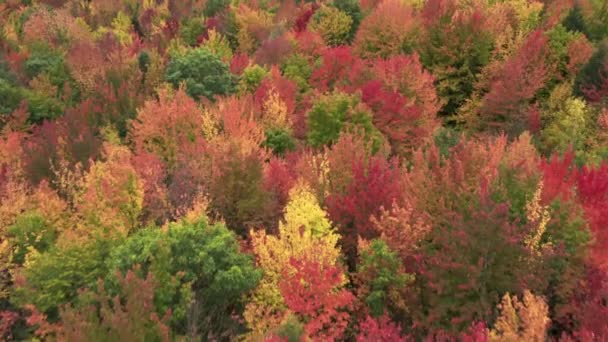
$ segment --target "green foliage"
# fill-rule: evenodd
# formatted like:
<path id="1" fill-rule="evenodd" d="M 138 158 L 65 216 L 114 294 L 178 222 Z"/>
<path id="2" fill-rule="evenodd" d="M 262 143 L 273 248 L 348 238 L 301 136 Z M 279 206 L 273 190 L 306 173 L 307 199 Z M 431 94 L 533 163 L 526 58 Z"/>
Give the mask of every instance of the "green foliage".
<path id="1" fill-rule="evenodd" d="M 232 93 L 235 90 L 236 80 L 235 76 L 230 73 L 229 68 L 220 58 L 205 48 L 197 48 L 180 55 L 174 55 L 169 62 L 167 69 L 166 77 L 168 81 L 177 87 L 183 82 L 185 84 L 187 93 L 192 97 L 196 99 L 202 96 L 212 100 L 215 95 L 223 95 Z"/>
<path id="2" fill-rule="evenodd" d="M 403 299 L 400 293 L 409 284 L 415 280 L 413 276 L 403 271 L 401 261 L 396 252 L 390 250 L 386 243 L 378 238 L 370 242 L 370 246 L 362 251 L 357 272 L 360 279 L 363 283 L 362 286 L 366 288 L 365 298 L 362 298 L 369 309 L 371 315 L 375 317 L 379 317 L 385 314 L 385 310 L 394 311 L 400 309 L 399 306 L 403 304 Z"/>
<path id="3" fill-rule="evenodd" d="M 245 68 L 241 76 L 239 86 L 239 90 L 242 92 L 254 92 L 258 87 L 264 78 L 268 75 L 268 71 L 264 68 L 258 64 L 254 64 L 249 66 Z"/>
<path id="4" fill-rule="evenodd" d="M 283 156 L 285 152 L 293 150 L 295 148 L 295 144 L 294 139 L 290 133 L 290 132 L 283 129 L 270 129 L 265 132 L 266 140 L 264 143 L 264 146 L 272 150 L 275 155 Z"/>
<path id="5" fill-rule="evenodd" d="M 62 55 L 45 44 L 40 43 L 33 46 L 27 59 L 24 64 L 24 69 L 27 76 L 31 79 L 43 73 L 47 74 L 52 84 L 61 87 L 69 78 L 69 72 Z"/>
<path id="6" fill-rule="evenodd" d="M 26 259 L 22 273 L 25 283 L 17 286 L 11 298 L 12 302 L 18 306 L 22 306 L 26 304 L 33 304 L 40 310 L 49 314 L 50 319 L 57 318 L 57 310 L 60 305 L 72 303 L 75 299 L 79 289 L 87 287 L 94 287 L 97 279 L 108 274 L 104 262 L 108 252 L 108 241 L 93 241 L 84 243 L 75 243 L 65 246 L 55 246 L 46 252 L 42 253 L 30 253 Z"/>
<path id="7" fill-rule="evenodd" d="M 347 38 L 347 42 L 352 42 L 363 17 L 359 3 L 357 0 L 334 0 L 333 4 L 336 8 L 345 13 L 350 17 L 352 21 L 349 34 Z"/>
<path id="8" fill-rule="evenodd" d="M 64 111 L 64 104 L 58 99 L 30 91 L 29 89 L 25 89 L 23 92 L 24 97 L 28 104 L 28 110 L 30 114 L 30 122 L 39 123 L 46 119 L 53 119 L 62 115 Z"/>
<path id="9" fill-rule="evenodd" d="M 288 57 L 284 62 L 282 68 L 283 76 L 295 82 L 300 90 L 303 91 L 307 90 L 309 87 L 308 81 L 312 73 L 312 67 L 305 55 L 297 53 Z"/>
<path id="10" fill-rule="evenodd" d="M 461 134 L 457 131 L 448 127 L 440 127 L 436 133 L 434 139 L 435 144 L 439 149 L 440 154 L 444 157 L 448 157 L 450 148 L 457 145 L 461 138 Z"/>
<path id="11" fill-rule="evenodd" d="M 23 264 L 27 255 L 31 250 L 40 253 L 45 252 L 52 247 L 57 236 L 57 232 L 51 225 L 47 223 L 43 217 L 33 211 L 32 213 L 25 213 L 18 216 L 15 223 L 8 228 L 13 248 L 13 257 L 12 262 L 19 265 Z"/>
<path id="12" fill-rule="evenodd" d="M 454 114 L 473 92 L 475 84 L 483 67 L 489 63 L 493 46 L 492 37 L 487 31 L 473 29 L 472 24 L 462 24 L 455 26 L 449 18 L 447 21 L 443 20 L 428 29 L 428 36 L 426 40 L 420 47 L 420 54 L 423 65 L 432 72 L 436 79 L 436 87 L 439 96 L 446 101 L 440 113 L 446 115 Z"/>
<path id="13" fill-rule="evenodd" d="M 183 19 L 179 30 L 179 36 L 186 45 L 191 46 L 196 46 L 198 43 L 198 39 L 200 35 L 204 32 L 205 28 L 202 18 L 196 16 Z"/>
<path id="14" fill-rule="evenodd" d="M 203 9 L 203 14 L 207 17 L 211 17 L 223 10 L 230 4 L 230 0 L 209 0 L 206 3 L 204 11 Z"/>
<path id="15" fill-rule="evenodd" d="M 492 194 L 493 200 L 498 203 L 509 203 L 510 217 L 512 221 L 527 222 L 527 210 L 526 206 L 533 197 L 538 185 L 539 180 L 538 177 L 522 177 L 519 173 L 517 168 L 513 168 L 503 165 L 499 167 L 499 176 L 496 182 L 493 186 L 494 190 Z"/>
<path id="16" fill-rule="evenodd" d="M 4 79 L 0 79 L 0 114 L 7 115 L 12 113 L 19 105 L 23 99 L 23 93 L 21 89 L 13 85 Z"/>
<path id="17" fill-rule="evenodd" d="M 583 66 L 576 78 L 575 85 L 576 95 L 580 96 L 585 95 L 583 91 L 591 87 L 600 87 L 604 81 L 603 77 L 607 77 L 603 71 L 606 63 L 608 63 L 608 41 L 599 44 L 598 48 L 591 57 L 585 66 Z"/>
<path id="18" fill-rule="evenodd" d="M 546 147 L 552 150 L 564 152 L 571 145 L 576 149 L 582 148 L 585 139 L 589 117 L 589 111 L 586 107 L 586 103 L 582 100 L 577 98 L 568 98 L 561 109 L 551 114 L 549 118 L 550 122 L 546 128 L 542 132 L 542 137 Z"/>
<path id="19" fill-rule="evenodd" d="M 200 312 L 200 320 L 196 323 L 201 331 L 217 333 L 232 329 L 238 329 L 238 322 L 232 321 L 231 314 L 233 310 L 237 312 L 243 308 L 242 298 L 243 294 L 256 287 L 262 273 L 254 268 L 251 258 L 239 252 L 239 246 L 234 234 L 221 224 L 209 225 L 204 218 L 192 223 L 184 221 L 170 224 L 167 229 L 162 231 L 155 228 L 144 229 L 129 237 L 125 243 L 113 250 L 108 265 L 108 269 L 118 269 L 124 273 L 136 264 L 141 264 L 141 273 L 151 272 L 160 282 L 155 294 L 155 304 L 157 312 L 162 315 L 168 308 L 172 309 L 172 325 L 184 334 L 187 327 L 189 310 L 193 309 Z M 203 317 L 211 321 L 204 322 Z"/>
<path id="20" fill-rule="evenodd" d="M 608 2 L 601 0 L 588 0 L 590 7 L 587 14 L 586 21 L 586 27 L 591 39 L 599 41 L 603 39 L 608 37 Z"/>
<path id="21" fill-rule="evenodd" d="M 298 318 L 293 315 L 288 318 L 286 322 L 277 329 L 276 335 L 289 342 L 300 342 L 304 333 L 304 326 L 300 321 L 299 323 Z"/>
<path id="22" fill-rule="evenodd" d="M 586 25 L 581 8 L 579 4 L 575 3 L 572 9 L 568 13 L 568 15 L 564 18 L 563 22 L 563 26 L 570 31 L 579 32 L 585 34 L 588 38 L 590 35 L 586 27 Z"/>
<path id="23" fill-rule="evenodd" d="M 311 25 L 313 30 L 316 30 L 323 38 L 326 44 L 330 46 L 336 46 L 346 44 L 351 37 L 351 29 L 353 20 L 349 15 L 335 7 L 324 6 L 315 12 Z"/>
<path id="24" fill-rule="evenodd" d="M 139 53 L 138 58 L 138 64 L 140 71 L 145 74 L 148 70 L 150 63 L 150 56 L 148 52 L 144 51 L 143 51 Z"/>
<path id="25" fill-rule="evenodd" d="M 307 115 L 309 132 L 308 135 L 308 142 L 312 145 L 316 147 L 333 144 L 344 130 L 364 134 L 366 138 L 378 143 L 381 141 L 381 135 L 373 125 L 372 120 L 372 115 L 367 107 L 361 103 L 358 96 L 336 92 L 331 94 L 321 96 L 313 105 Z"/>

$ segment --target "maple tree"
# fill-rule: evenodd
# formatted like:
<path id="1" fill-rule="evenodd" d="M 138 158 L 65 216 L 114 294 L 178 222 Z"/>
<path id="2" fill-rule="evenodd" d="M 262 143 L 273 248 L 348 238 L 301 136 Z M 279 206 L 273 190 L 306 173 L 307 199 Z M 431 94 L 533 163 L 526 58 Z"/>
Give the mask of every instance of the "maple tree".
<path id="1" fill-rule="evenodd" d="M 325 266 L 333 266 L 337 264 L 340 252 L 336 245 L 339 237 L 331 226 L 326 214 L 320 207 L 317 200 L 305 184 L 297 184 L 289 191 L 289 201 L 285 207 L 284 221 L 279 222 L 278 231 L 278 236 L 267 235 L 264 231 L 252 232 L 252 246 L 259 265 L 264 272 L 262 280 L 246 310 L 245 318 L 254 332 L 264 333 L 278 325 L 284 318 L 286 308 L 283 297 L 279 290 L 278 285 L 286 269 L 291 269 L 296 266 L 290 264 L 289 259 L 294 258 L 299 259 L 314 252 L 318 262 Z"/>
<path id="2" fill-rule="evenodd" d="M 334 290 L 343 283 L 343 273 L 339 267 L 324 264 L 316 260 L 304 257 L 301 261 L 292 257 L 289 261 L 295 272 L 284 271 L 282 280 L 279 284 L 280 289 L 288 308 L 305 321 L 304 330 L 307 337 L 321 339 L 338 339 L 342 337 L 347 326 L 348 320 L 348 313 L 344 311 L 349 309 L 354 297 L 347 289 Z"/>
<path id="3" fill-rule="evenodd" d="M 605 0 L 404 0 L 262 1 L 192 0 L 144 1 L 8 0 L 0 4 L 0 197 L 0 340 L 91 340 L 416 341 L 607 340 L 607 325 L 608 125 L 608 7 Z"/>

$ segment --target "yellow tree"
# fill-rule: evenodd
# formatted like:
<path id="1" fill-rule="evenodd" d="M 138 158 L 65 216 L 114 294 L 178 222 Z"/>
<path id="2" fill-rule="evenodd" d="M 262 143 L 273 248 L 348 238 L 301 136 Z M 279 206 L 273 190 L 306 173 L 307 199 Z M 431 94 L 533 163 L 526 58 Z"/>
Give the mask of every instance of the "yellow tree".
<path id="1" fill-rule="evenodd" d="M 258 264 L 264 270 L 264 275 L 261 281 L 245 311 L 245 319 L 255 335 L 262 336 L 269 331 L 277 327 L 288 317 L 289 313 L 279 289 L 279 281 L 284 273 L 292 271 L 289 259 L 294 258 L 299 259 L 305 256 L 313 256 L 321 265 L 334 266 L 339 262 L 340 250 L 336 246 L 339 236 L 332 227 L 327 215 L 319 205 L 315 196 L 304 182 L 300 182 L 289 192 L 289 201 L 284 212 L 284 221 L 280 222 L 278 236 L 268 235 L 263 231 L 251 233 L 253 249 L 257 257 Z"/>
<path id="2" fill-rule="evenodd" d="M 85 225 L 95 231 L 100 230 L 101 235 L 116 236 L 125 236 L 137 226 L 139 217 L 142 211 L 143 203 L 143 184 L 131 162 L 131 152 L 127 147 L 108 144 L 104 146 L 105 161 L 98 161 L 94 163 L 88 173 L 84 178 L 82 190 L 77 201 L 77 210 L 83 216 Z"/>
<path id="3" fill-rule="evenodd" d="M 525 290 L 523 296 L 523 301 L 520 302 L 516 296 L 510 297 L 509 293 L 505 294 L 499 307 L 501 314 L 490 333 L 490 341 L 497 342 L 509 342 L 524 341 L 541 342 L 546 340 L 547 331 L 550 321 L 548 317 L 548 306 L 543 298 L 532 294 L 529 290 Z"/>

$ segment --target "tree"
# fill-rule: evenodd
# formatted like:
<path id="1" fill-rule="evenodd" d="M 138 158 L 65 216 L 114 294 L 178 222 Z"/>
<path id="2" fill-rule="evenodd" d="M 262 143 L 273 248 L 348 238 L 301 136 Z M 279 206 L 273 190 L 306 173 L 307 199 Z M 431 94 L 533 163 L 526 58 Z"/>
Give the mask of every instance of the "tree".
<path id="1" fill-rule="evenodd" d="M 379 235 L 371 221 L 372 217 L 379 214 L 382 207 L 388 207 L 395 202 L 399 203 L 401 199 L 401 171 L 395 162 L 389 162 L 380 156 L 375 156 L 366 161 L 361 159 L 352 161 L 352 168 L 353 178 L 344 193 L 332 193 L 326 198 L 326 203 L 330 217 L 337 225 L 342 236 L 341 244 L 346 255 L 349 268 L 351 272 L 355 270 L 358 257 L 357 243 L 359 236 L 365 239 L 372 239 Z"/>
<path id="2" fill-rule="evenodd" d="M 396 0 L 382 1 L 368 16 L 366 16 L 362 21 L 353 43 L 355 51 L 361 56 L 367 58 L 380 57 L 385 58 L 403 53 L 410 53 L 416 44 L 416 36 L 419 31 L 421 23 L 415 15 L 413 8 L 404 2 Z"/>
<path id="3" fill-rule="evenodd" d="M 160 89 L 158 101 L 154 100 L 146 101 L 142 108 L 138 109 L 138 115 L 131 123 L 130 135 L 135 144 L 135 148 L 139 151 L 152 153 L 159 157 L 170 169 L 174 168 L 179 152 L 180 146 L 202 136 L 202 127 L 203 121 L 202 112 L 195 101 L 188 97 L 184 89 L 180 88 L 174 93 L 168 89 Z"/>
<path id="4" fill-rule="evenodd" d="M 501 302 L 498 307 L 502 313 L 496 322 L 493 330 L 490 331 L 490 341 L 514 341 L 518 340 L 533 341 L 545 341 L 550 322 L 548 316 L 549 310 L 547 305 L 543 298 L 534 295 L 526 289 L 523 294 L 523 300 L 521 303 L 516 296 L 510 297 L 509 293 L 505 294 Z"/>
<path id="5" fill-rule="evenodd" d="M 217 95 L 225 95 L 234 92 L 236 83 L 234 76 L 230 73 L 229 68 L 220 58 L 215 55 L 206 48 L 197 48 L 180 55 L 173 55 L 167 67 L 166 79 L 177 88 L 183 81 L 186 87 L 186 92 L 193 98 L 198 100 L 201 96 L 211 100 Z"/>
<path id="6" fill-rule="evenodd" d="M 365 304 L 365 308 L 373 318 L 388 317 L 397 317 L 399 322 L 405 321 L 408 308 L 406 302 L 408 287 L 414 280 L 413 276 L 405 272 L 402 262 L 397 253 L 391 250 L 383 240 L 379 239 L 374 239 L 360 249 L 360 259 L 355 277 L 357 286 L 357 297 Z"/>
<path id="7" fill-rule="evenodd" d="M 463 331 L 472 321 L 479 320 L 489 321 L 492 316 L 493 309 L 500 299 L 500 293 L 513 292 L 521 293 L 525 284 L 537 286 L 540 275 L 531 256 L 533 251 L 523 242 L 537 231 L 532 224 L 523 224 L 511 223 L 508 203 L 496 203 L 487 195 L 481 194 L 478 203 L 453 217 L 451 223 L 433 228 L 429 244 L 425 246 L 423 261 L 419 274 L 424 278 L 421 282 L 428 284 L 424 289 L 422 295 L 424 306 L 428 308 L 428 313 L 415 321 L 430 327 L 443 327 L 454 332 Z"/>
<path id="8" fill-rule="evenodd" d="M 540 29 L 531 33 L 517 52 L 511 57 L 505 61 L 500 71 L 492 77 L 489 91 L 483 98 L 483 103 L 480 109 L 480 113 L 483 127 L 502 130 L 512 135 L 518 135 L 523 130 L 519 126 L 523 121 L 522 116 L 529 103 L 534 97 L 538 90 L 542 88 L 551 70 L 546 61 L 548 50 L 546 36 Z"/>
<path id="9" fill-rule="evenodd" d="M 402 155 L 408 153 L 415 145 L 429 141 L 438 125 L 434 113 L 423 112 L 422 108 L 415 104 L 412 104 L 413 101 L 393 90 L 388 90 L 378 81 L 369 81 L 362 89 L 362 100 L 374 111 L 373 122 L 376 128 L 386 136 L 393 149 L 393 153 Z"/>
<path id="10" fill-rule="evenodd" d="M 104 147 L 104 161 L 98 161 L 93 164 L 83 180 L 82 191 L 76 199 L 77 210 L 84 217 L 85 223 L 90 230 L 81 233 L 110 237 L 125 236 L 139 227 L 139 219 L 142 211 L 144 192 L 142 182 L 131 162 L 131 152 L 125 146 L 116 146 L 106 143 Z"/>
<path id="11" fill-rule="evenodd" d="M 398 342 L 404 342 L 408 340 L 402 335 L 401 330 L 398 325 L 393 322 L 386 315 L 376 319 L 368 315 L 365 320 L 359 324 L 359 333 L 357 336 L 357 342 L 363 342 L 371 340 L 381 342 L 389 342 L 393 341 Z"/>
<path id="12" fill-rule="evenodd" d="M 453 115 L 472 93 L 482 68 L 489 63 L 493 44 L 492 32 L 487 28 L 491 21 L 486 9 L 479 5 L 468 6 L 463 9 L 458 8 L 455 1 L 433 1 L 425 1 L 422 13 L 426 20 L 426 34 L 420 44 L 420 51 L 422 63 L 431 71 L 436 78 L 437 92 L 444 102 L 442 103 L 441 114 L 446 115 Z"/>
<path id="13" fill-rule="evenodd" d="M 342 270 L 338 267 L 324 264 L 311 256 L 304 256 L 303 260 L 291 257 L 289 263 L 295 272 L 288 269 L 283 271 L 282 277 L 279 286 L 287 307 L 305 322 L 304 327 L 305 336 L 314 339 L 341 339 L 348 324 L 349 314 L 344 311 L 351 308 L 354 297 L 348 290 L 339 287 L 345 282 Z"/>
<path id="14" fill-rule="evenodd" d="M 63 306 L 60 311 L 60 321 L 55 324 L 51 324 L 46 320 L 46 316 L 37 311 L 36 307 L 28 306 L 32 313 L 27 319 L 28 325 L 37 327 L 36 334 L 42 338 L 55 338 L 59 340 L 73 341 L 90 340 L 100 341 L 107 340 L 152 341 L 170 341 L 171 332 L 167 324 L 170 316 L 170 309 L 161 318 L 154 312 L 149 311 L 153 305 L 154 293 L 157 282 L 150 273 L 146 279 L 139 278 L 136 274 L 137 269 L 129 270 L 124 278 L 119 272 L 117 276 L 121 289 L 121 294 L 111 297 L 105 290 L 101 278 L 98 282 L 96 293 L 90 290 L 85 290 L 79 294 L 78 304 Z M 97 306 L 99 304 L 99 316 Z"/>
<path id="15" fill-rule="evenodd" d="M 338 262 L 340 251 L 336 246 L 339 237 L 331 226 L 326 214 L 322 209 L 306 184 L 301 183 L 294 186 L 289 193 L 289 201 L 284 212 L 284 221 L 279 222 L 278 236 L 268 235 L 264 231 L 251 232 L 251 242 L 260 268 L 264 271 L 264 275 L 250 302 L 247 306 L 245 317 L 249 326 L 255 333 L 263 335 L 280 325 L 286 317 L 286 306 L 283 296 L 279 290 L 279 283 L 285 272 L 291 274 L 294 266 L 289 263 L 290 258 L 300 259 L 305 256 L 314 254 L 318 263 L 328 267 L 334 267 Z"/>
<path id="16" fill-rule="evenodd" d="M 325 92 L 337 89 L 343 89 L 349 91 L 355 89 L 361 85 L 361 80 L 366 78 L 364 63 L 359 57 L 353 55 L 350 46 L 339 46 L 337 47 L 324 49 L 321 54 L 321 64 L 314 70 L 310 76 L 310 84 L 321 92 Z"/>
<path id="17" fill-rule="evenodd" d="M 380 142 L 381 137 L 372 123 L 372 116 L 367 106 L 364 105 L 356 95 L 349 95 L 340 92 L 336 92 L 328 95 L 322 95 L 313 105 L 307 114 L 309 131 L 308 136 L 308 140 L 310 144 L 316 147 L 326 145 L 330 145 L 336 141 L 344 130 L 353 133 L 359 133 L 363 135 L 368 139 L 372 141 Z"/>
<path id="18" fill-rule="evenodd" d="M 29 254 L 24 267 L 15 277 L 15 288 L 10 301 L 20 307 L 30 303 L 53 319 L 58 318 L 58 310 L 60 306 L 76 302 L 78 290 L 87 287 L 93 287 L 98 278 L 104 276 L 107 272 L 104 261 L 109 249 L 106 241 L 72 241 L 63 246 L 54 246 L 46 252 Z"/>
<path id="19" fill-rule="evenodd" d="M 348 41 L 351 31 L 351 27 L 353 23 L 353 19 L 347 14 L 336 7 L 322 6 L 315 13 L 310 24 L 311 29 L 318 32 L 323 38 L 325 42 L 328 46 L 334 46 L 345 45 Z"/>
<path id="20" fill-rule="evenodd" d="M 232 314 L 239 314 L 243 308 L 243 296 L 256 287 L 261 275 L 260 271 L 254 268 L 251 258 L 240 252 L 236 236 L 222 224 L 210 225 L 205 218 L 196 217 L 193 221 L 183 221 L 169 224 L 164 231 L 154 228 L 144 229 L 128 238 L 125 242 L 113 250 L 108 261 L 108 268 L 126 272 L 136 264 L 140 264 L 142 276 L 147 277 L 150 273 L 160 282 L 156 288 L 154 305 L 157 313 L 161 315 L 168 310 L 172 310 L 171 325 L 178 333 L 189 333 L 193 336 L 220 336 L 224 334 L 232 335 L 240 331 L 241 327 L 238 322 L 233 320 Z"/>

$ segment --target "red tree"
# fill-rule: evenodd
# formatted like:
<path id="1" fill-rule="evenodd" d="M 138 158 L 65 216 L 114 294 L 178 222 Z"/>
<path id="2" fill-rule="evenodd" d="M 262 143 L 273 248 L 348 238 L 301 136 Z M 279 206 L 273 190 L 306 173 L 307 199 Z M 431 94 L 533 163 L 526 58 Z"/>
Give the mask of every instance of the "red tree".
<path id="1" fill-rule="evenodd" d="M 548 52 L 547 38 L 541 30 L 537 30 L 530 35 L 516 53 L 506 61 L 500 70 L 492 77 L 489 92 L 484 96 L 481 111 L 483 125 L 513 133 L 517 133 L 524 127 L 517 127 L 518 123 L 525 122 L 522 118 L 529 104 L 539 89 L 543 87 L 550 71 L 550 66 L 546 65 L 546 60 Z"/>
<path id="2" fill-rule="evenodd" d="M 311 258 L 300 260 L 291 258 L 290 263 L 296 270 L 294 274 L 285 273 L 279 286 L 283 297 L 289 309 L 298 315 L 305 323 L 304 329 L 306 334 L 314 340 L 333 340 L 342 338 L 349 321 L 349 314 L 346 310 L 350 309 L 354 300 L 354 295 L 345 289 L 339 289 L 344 282 L 343 272 L 339 267 L 324 265 Z"/>
<path id="3" fill-rule="evenodd" d="M 331 220 L 338 225 L 342 236 L 342 245 L 348 260 L 350 270 L 355 270 L 357 255 L 357 242 L 359 237 L 369 240 L 379 235 L 372 223 L 371 218 L 379 214 L 381 209 L 390 207 L 395 201 L 400 202 L 402 194 L 400 185 L 401 179 L 401 171 L 396 162 L 389 162 L 379 156 L 375 156 L 367 161 L 361 159 L 352 161 L 352 180 L 344 193 L 332 193 L 326 200 L 327 209 Z"/>

